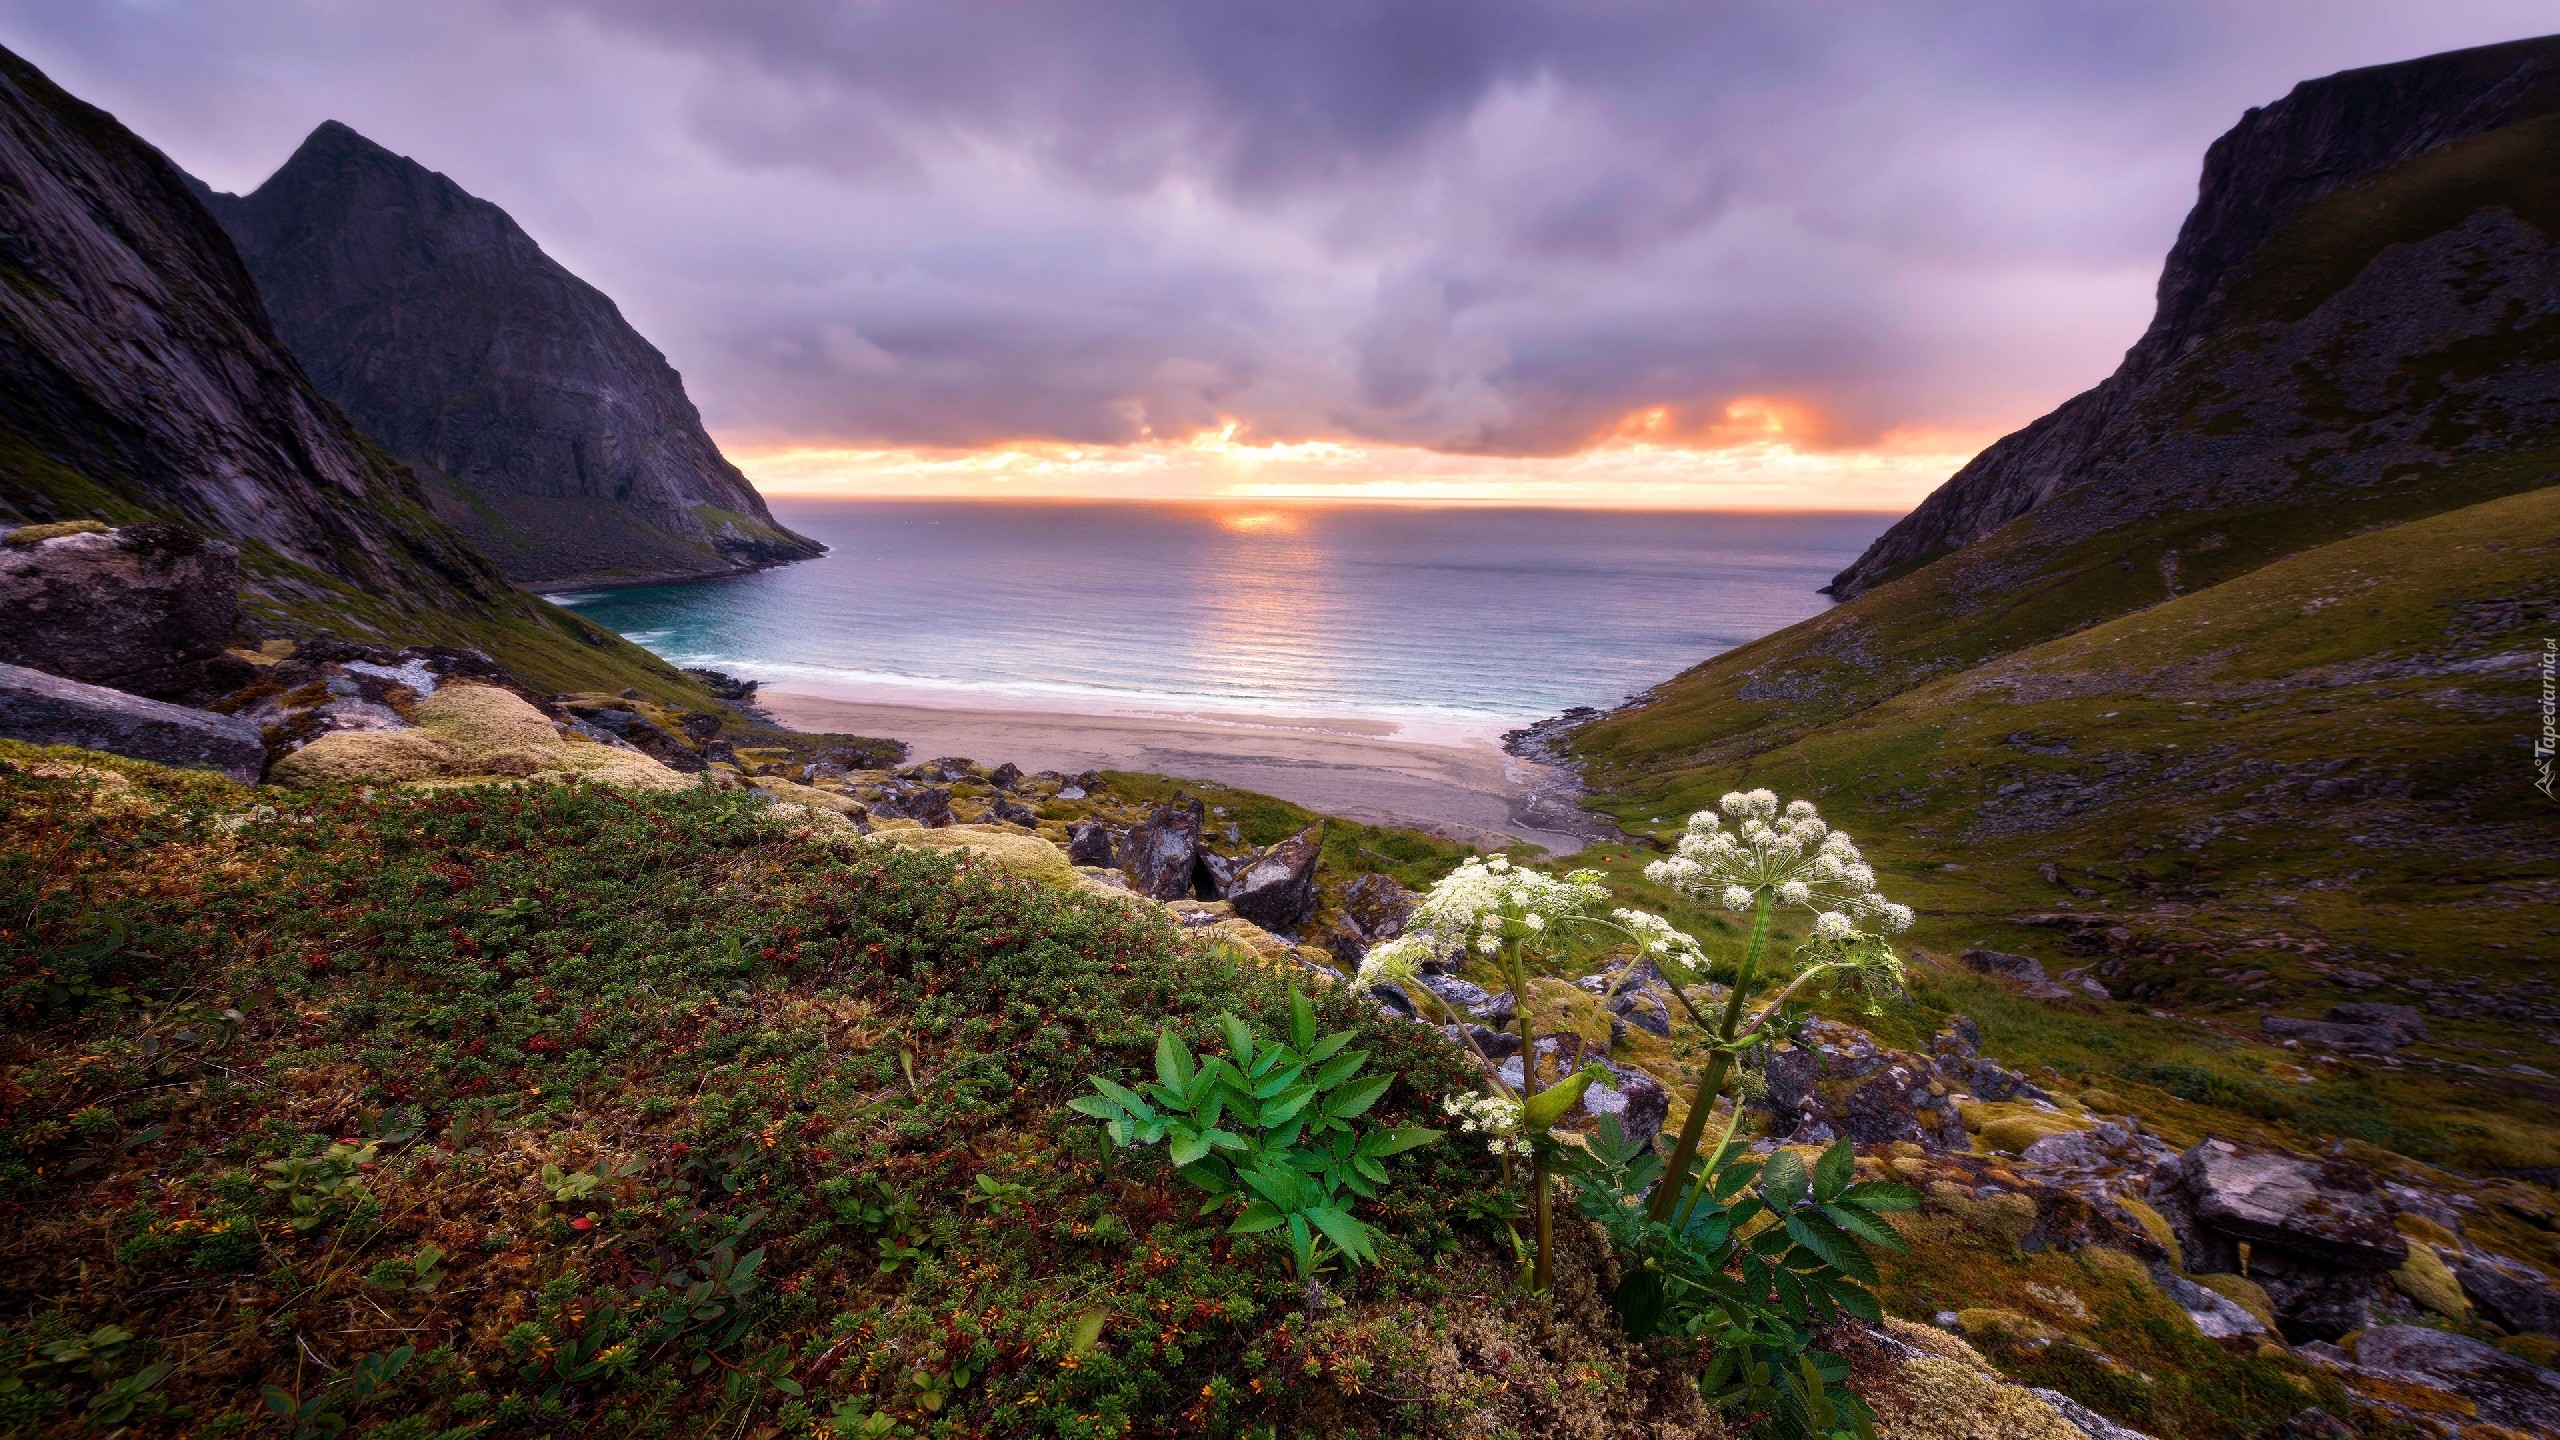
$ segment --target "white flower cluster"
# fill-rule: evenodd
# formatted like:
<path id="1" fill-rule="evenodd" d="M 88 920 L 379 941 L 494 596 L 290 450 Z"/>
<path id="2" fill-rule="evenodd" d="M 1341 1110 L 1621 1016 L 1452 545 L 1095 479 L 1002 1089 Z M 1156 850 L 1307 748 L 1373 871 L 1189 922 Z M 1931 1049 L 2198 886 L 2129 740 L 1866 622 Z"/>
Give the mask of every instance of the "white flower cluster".
<path id="1" fill-rule="evenodd" d="M 1846 833 L 1829 829 L 1809 801 L 1792 801 L 1781 814 L 1777 795 L 1764 789 L 1726 794 L 1719 803 L 1734 825 L 1728 831 L 1712 810 L 1693 813 L 1673 857 L 1647 867 L 1649 879 L 1736 912 L 1752 910 L 1764 888 L 1780 906 L 1815 911 L 1814 935 L 1821 940 L 1846 941 L 1861 932 L 1861 922 L 1872 922 L 1885 933 L 1908 929 L 1914 915 L 1908 907 L 1886 901 L 1875 889 L 1876 877 Z"/>
<path id="2" fill-rule="evenodd" d="M 1612 919 L 1637 939 L 1642 958 L 1654 960 L 1658 966 L 1670 962 L 1665 975 L 1677 976 L 1707 965 L 1707 960 L 1698 942 L 1690 935 L 1677 929 L 1660 916 L 1641 910 L 1619 908 L 1611 912 Z"/>
<path id="3" fill-rule="evenodd" d="M 1459 1120 L 1462 1133 L 1485 1133 L 1489 1152 L 1496 1155 L 1530 1153 L 1530 1138 L 1520 1132 L 1523 1110 L 1519 1102 L 1497 1095 L 1490 1095 L 1471 1090 L 1444 1099 L 1443 1112 Z"/>
<path id="4" fill-rule="evenodd" d="M 1537 939 L 1552 926 L 1590 914 L 1610 898 L 1597 872 L 1583 870 L 1559 878 L 1512 866 L 1504 855 L 1468 860 L 1432 887 L 1409 926 L 1488 955 L 1496 953 L 1505 941 Z"/>

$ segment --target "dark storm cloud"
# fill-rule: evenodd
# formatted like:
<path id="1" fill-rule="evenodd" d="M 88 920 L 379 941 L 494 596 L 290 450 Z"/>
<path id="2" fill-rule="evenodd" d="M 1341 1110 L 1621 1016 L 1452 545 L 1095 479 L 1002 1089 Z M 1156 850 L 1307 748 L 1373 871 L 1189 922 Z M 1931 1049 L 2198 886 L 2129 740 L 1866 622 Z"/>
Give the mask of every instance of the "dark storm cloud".
<path id="1" fill-rule="evenodd" d="M 1894 428 L 2012 424 L 2099 377 L 2137 332 L 2206 143 L 2244 109 L 2322 72 L 2533 32 L 2538 7 L 2491 0 L 2420 7 L 2336 0 L 2199 3 L 1717 4 L 1589 0 L 1299 0 L 1295 3 L 835 3 L 831 0 L 464 0 L 434 8 L 234 0 L 89 8 L 0 0 L 0 36 L 221 184 L 252 184 L 318 119 L 334 115 L 506 205 L 558 255 L 609 290 L 679 364 L 714 424 L 740 438 L 955 446 L 1023 436 L 1112 442 L 1237 420 L 1266 437 L 1345 436 L 1514 454 L 1571 450 L 1648 406 L 1706 434 L 1736 397 L 1779 397 L 1820 416 L 1824 440 L 1855 445 Z"/>

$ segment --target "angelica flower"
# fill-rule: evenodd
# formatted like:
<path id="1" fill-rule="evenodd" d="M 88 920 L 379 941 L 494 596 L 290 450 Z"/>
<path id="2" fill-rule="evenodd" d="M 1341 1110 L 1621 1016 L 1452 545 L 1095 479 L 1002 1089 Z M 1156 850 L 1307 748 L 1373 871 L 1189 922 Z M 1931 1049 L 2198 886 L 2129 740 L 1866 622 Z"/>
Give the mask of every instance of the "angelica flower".
<path id="1" fill-rule="evenodd" d="M 1909 928 L 1913 912 L 1876 892 L 1877 877 L 1847 833 L 1829 828 L 1810 801 L 1796 800 L 1781 807 L 1773 792 L 1758 790 L 1725 794 L 1719 805 L 1731 827 L 1706 810 L 1692 816 L 1671 857 L 1647 867 L 1648 877 L 1687 896 L 1734 911 L 1750 911 L 1765 893 L 1776 905 L 1815 913 L 1817 938 L 1837 941 L 1857 932 L 1859 921 L 1869 921 L 1887 933 Z"/>

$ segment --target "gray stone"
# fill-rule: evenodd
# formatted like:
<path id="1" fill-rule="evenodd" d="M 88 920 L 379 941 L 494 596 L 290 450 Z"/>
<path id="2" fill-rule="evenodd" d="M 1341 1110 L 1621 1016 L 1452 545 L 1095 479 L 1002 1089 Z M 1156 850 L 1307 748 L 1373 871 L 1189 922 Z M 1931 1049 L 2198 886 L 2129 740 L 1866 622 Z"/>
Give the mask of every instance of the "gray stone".
<path id="1" fill-rule="evenodd" d="M 1314 825 L 1274 844 L 1237 871 L 1228 885 L 1228 896 L 1239 914 L 1271 931 L 1292 932 L 1313 914 L 1316 904 L 1316 876 L 1322 850 L 1322 827 Z"/>
<path id="2" fill-rule="evenodd" d="M 2331 1007 L 2324 1019 L 2339 1024 L 2382 1028 L 2394 1032 L 2399 1043 L 2407 1044 L 2425 1040 L 2430 1035 L 2424 1012 L 2412 1006 L 2371 1002 L 2344 1002 Z"/>
<path id="3" fill-rule="evenodd" d="M 12 665 L 0 664 L 0 735 L 32 743 L 68 745 L 176 767 L 216 771 L 245 782 L 256 782 L 265 764 L 267 747 L 257 727 L 237 718 L 169 704 Z"/>
<path id="4" fill-rule="evenodd" d="M 2465 1292 L 2482 1313 L 2509 1329 L 2560 1335 L 2560 1292 L 2540 1272 L 2507 1258 L 2472 1252 L 2457 1258 L 2451 1267 Z"/>
<path id="5" fill-rule="evenodd" d="M 988 814 L 990 821 L 1035 829 L 1039 818 L 1038 813 L 1028 806 L 1001 793 L 991 804 Z"/>
<path id="6" fill-rule="evenodd" d="M 2046 1402 L 2069 1424 L 2091 1440 L 2152 1440 L 2148 1435 L 2117 1423 L 2094 1411 L 2060 1391 L 2041 1387 L 2028 1387 L 2030 1392 Z"/>
<path id="7" fill-rule="evenodd" d="M 1186 797 L 1154 807 L 1145 821 L 1128 832 L 1118 864 L 1130 876 L 1135 892 L 1163 901 L 1192 896 L 1203 813 L 1202 802 Z"/>
<path id="8" fill-rule="evenodd" d="M 2372 1271 L 2394 1269 L 2408 1258 L 2407 1242 L 2397 1233 L 2391 1208 L 2366 1170 L 2342 1160 L 2313 1160 L 2273 1151 L 2245 1149 L 2224 1141 L 2208 1138 L 2180 1156 L 2177 1167 L 2199 1223 L 2234 1239 L 2283 1250 L 2336 1267 Z"/>
<path id="9" fill-rule="evenodd" d="M 2271 1038 L 2293 1040 L 2331 1050 L 2382 1055 L 2395 1054 L 2403 1033 L 2396 1027 L 2336 1023 L 2295 1017 L 2269 1015 L 2260 1019 L 2260 1030 Z"/>
<path id="10" fill-rule="evenodd" d="M 1116 847 L 1112 828 L 1099 820 L 1079 821 L 1071 828 L 1067 853 L 1072 863 L 1079 866 L 1110 867 L 1115 863 Z"/>
<path id="11" fill-rule="evenodd" d="M 2268 1327 L 2240 1305 L 2215 1291 L 2164 1268 L 2155 1276 L 2164 1294 L 2186 1311 L 2198 1330 L 2208 1338 L 2231 1338 L 2265 1334 Z"/>
<path id="12" fill-rule="evenodd" d="M 2427 1327 L 2393 1325 L 2368 1328 L 2357 1339 L 2353 1352 L 2359 1370 L 2416 1380 L 2471 1400 L 2483 1420 L 2529 1431 L 2560 1432 L 2560 1374 L 2528 1364 L 2476 1339 Z"/>
<path id="13" fill-rule="evenodd" d="M 1418 898 L 1389 876 L 1374 873 L 1357 876 L 1345 887 L 1342 909 L 1367 942 L 1374 943 L 1398 937 L 1418 904 Z"/>
<path id="14" fill-rule="evenodd" d="M 156 698 L 209 700 L 249 682 L 255 667 L 224 653 L 240 617 L 238 550 L 178 526 L 146 524 L 109 532 L 64 535 L 30 544 L 0 544 L 0 614 L 10 618 L 0 629 L 0 662 Z"/>

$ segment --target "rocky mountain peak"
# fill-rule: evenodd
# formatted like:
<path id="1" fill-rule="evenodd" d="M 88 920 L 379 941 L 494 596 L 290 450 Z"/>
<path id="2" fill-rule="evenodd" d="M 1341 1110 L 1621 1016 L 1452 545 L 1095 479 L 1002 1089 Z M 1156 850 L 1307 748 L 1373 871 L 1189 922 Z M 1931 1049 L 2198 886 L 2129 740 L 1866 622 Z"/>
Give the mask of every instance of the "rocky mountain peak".
<path id="1" fill-rule="evenodd" d="M 777 525 L 762 499 L 709 438 L 678 374 L 607 297 L 552 260 L 503 209 L 339 122 L 323 122 L 272 177 L 245 198 L 201 191 L 248 264 L 278 331 L 324 393 L 391 450 L 445 483 L 433 488 L 438 510 L 522 583 L 646 580 L 716 574 L 817 555 L 822 547 Z"/>
<path id="2" fill-rule="evenodd" d="M 2312 207 L 2449 148 L 2560 113 L 2560 35 L 2357 69 L 2305 82 L 2271 105 L 2252 109 L 2208 149 L 2197 198 L 2162 269 L 2154 320 L 2111 377 L 1985 450 L 1878 540 L 1833 582 L 1832 591 L 1845 600 L 1939 556 L 1978 541 L 2063 493 L 2103 480 L 2121 489 L 2146 474 L 2145 456 L 2160 449 L 2159 400 L 2210 338 L 2264 317 L 2234 311 L 2235 298 L 2270 264 L 2269 250 L 2301 243 L 2289 230 Z M 2157 506 L 2193 503 L 2195 496 L 2168 487 L 2151 496 Z M 2109 524 L 2125 520 L 2124 505 L 2103 506 Z M 2450 230 L 2467 218 L 2469 209 L 2445 217 Z M 2499 200 L 2492 185 L 2475 200 Z"/>

